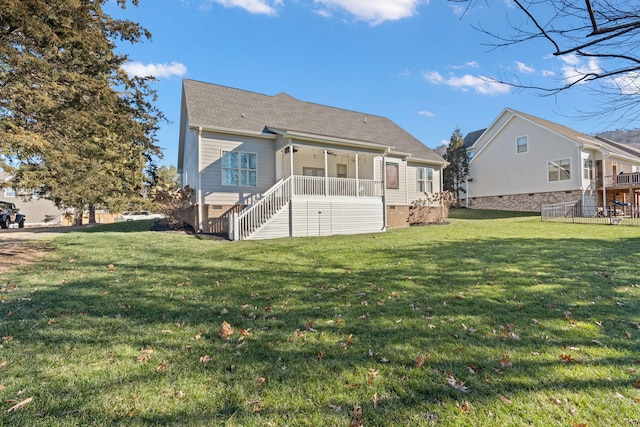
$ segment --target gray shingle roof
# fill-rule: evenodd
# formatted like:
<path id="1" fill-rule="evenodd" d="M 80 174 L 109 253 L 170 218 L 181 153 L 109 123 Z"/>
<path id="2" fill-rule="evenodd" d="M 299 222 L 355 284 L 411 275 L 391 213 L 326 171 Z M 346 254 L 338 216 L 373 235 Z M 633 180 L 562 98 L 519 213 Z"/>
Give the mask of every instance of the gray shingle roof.
<path id="1" fill-rule="evenodd" d="M 208 83 L 185 79 L 183 83 L 183 94 L 188 122 L 191 127 L 220 128 L 249 132 L 262 132 L 268 127 L 281 130 L 376 144 L 382 147 L 393 147 L 392 151 L 410 153 L 414 158 L 444 162 L 441 157 L 388 118 L 301 101 L 285 93 L 272 96 Z"/>

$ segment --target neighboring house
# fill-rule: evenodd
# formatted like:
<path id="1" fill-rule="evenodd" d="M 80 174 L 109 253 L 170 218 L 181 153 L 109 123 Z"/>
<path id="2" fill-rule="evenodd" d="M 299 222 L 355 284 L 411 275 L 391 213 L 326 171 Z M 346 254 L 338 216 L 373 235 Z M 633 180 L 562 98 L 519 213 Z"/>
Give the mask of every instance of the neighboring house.
<path id="1" fill-rule="evenodd" d="M 301 101 L 284 93 L 272 96 L 191 80 L 183 80 L 183 87 L 179 147 L 178 169 L 183 185 L 195 188 L 195 205 L 191 222 L 195 229 L 205 232 L 228 232 L 231 239 L 250 239 L 378 232 L 388 228 L 408 225 L 409 205 L 427 192 L 441 192 L 441 172 L 446 163 L 441 157 L 387 118 Z"/>
<path id="2" fill-rule="evenodd" d="M 539 212 L 542 205 L 564 202 L 580 202 L 586 216 L 602 213 L 602 207 L 611 207 L 612 200 L 632 206 L 637 213 L 640 184 L 640 150 L 601 138 L 589 136 L 555 123 L 507 108 L 494 121 L 487 129 L 472 132 L 465 137 L 465 144 L 470 160 L 470 172 L 467 184 L 466 205 L 472 208 Z"/>
<path id="3" fill-rule="evenodd" d="M 29 226 L 38 225 L 60 225 L 62 221 L 61 211 L 50 201 L 39 197 L 37 192 L 28 191 L 13 188 L 9 183 L 11 179 L 11 175 L 5 172 L 0 172 L 0 200 L 2 200 L 14 203 L 20 210 L 20 212 L 26 216 L 25 225 Z"/>

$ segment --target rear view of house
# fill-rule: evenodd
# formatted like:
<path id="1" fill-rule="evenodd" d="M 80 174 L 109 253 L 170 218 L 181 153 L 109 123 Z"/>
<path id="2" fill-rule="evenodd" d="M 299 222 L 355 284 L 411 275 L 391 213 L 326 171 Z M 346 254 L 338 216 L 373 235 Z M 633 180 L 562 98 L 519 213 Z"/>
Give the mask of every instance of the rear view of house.
<path id="1" fill-rule="evenodd" d="M 632 147 L 584 134 L 557 123 L 507 108 L 494 121 L 488 128 L 468 134 L 464 140 L 470 160 L 470 172 L 467 185 L 466 205 L 473 208 L 540 212 L 542 205 L 561 203 L 579 203 L 583 215 L 607 215 L 606 209 L 611 209 L 612 201 L 633 207 L 633 212 L 638 212 L 638 192 L 640 188 L 640 151 Z"/>
<path id="2" fill-rule="evenodd" d="M 183 185 L 195 189 L 195 202 L 190 221 L 195 229 L 205 232 L 226 232 L 234 240 L 380 232 L 388 228 L 408 225 L 409 205 L 426 193 L 440 193 L 442 169 L 447 162 L 388 118 L 301 101 L 284 93 L 272 96 L 191 80 L 183 80 L 178 169 Z"/>

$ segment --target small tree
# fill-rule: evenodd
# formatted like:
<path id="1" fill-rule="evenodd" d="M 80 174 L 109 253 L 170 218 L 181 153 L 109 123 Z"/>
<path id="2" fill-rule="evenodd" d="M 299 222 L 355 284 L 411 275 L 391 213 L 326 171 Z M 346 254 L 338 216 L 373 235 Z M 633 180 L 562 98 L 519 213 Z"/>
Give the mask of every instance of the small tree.
<path id="1" fill-rule="evenodd" d="M 460 207 L 460 193 L 466 193 L 464 185 L 469 174 L 469 167 L 468 158 L 464 144 L 464 139 L 459 128 L 456 128 L 450 138 L 450 142 L 444 155 L 444 159 L 448 161 L 449 165 L 444 169 L 443 184 L 445 190 L 451 192 L 455 197 L 456 207 Z"/>

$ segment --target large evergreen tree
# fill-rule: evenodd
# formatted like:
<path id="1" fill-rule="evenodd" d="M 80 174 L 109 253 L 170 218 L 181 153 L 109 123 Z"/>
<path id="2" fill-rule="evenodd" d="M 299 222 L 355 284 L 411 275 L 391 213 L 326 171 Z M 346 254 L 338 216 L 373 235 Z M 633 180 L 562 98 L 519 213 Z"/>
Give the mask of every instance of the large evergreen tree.
<path id="1" fill-rule="evenodd" d="M 456 202 L 456 206 L 460 207 L 460 193 L 466 193 L 465 184 L 467 178 L 469 174 L 469 169 L 468 158 L 464 144 L 464 139 L 459 128 L 456 128 L 452 134 L 444 158 L 450 163 L 444 170 L 443 183 L 444 189 L 454 194 Z"/>
<path id="2" fill-rule="evenodd" d="M 151 35 L 137 23 L 113 19 L 104 13 L 102 6 L 107 0 L 0 0 L 0 157 L 4 162 L 3 167 L 14 172 L 13 186 L 23 188 L 36 189 L 62 207 L 73 208 L 79 213 L 92 206 L 119 208 L 132 197 L 139 197 L 144 181 L 144 171 L 160 151 L 156 144 L 156 132 L 163 115 L 152 105 L 156 93 L 149 87 L 150 79 L 130 78 L 121 68 L 128 57 L 114 53 L 116 41 L 138 42 Z M 128 0 L 116 0 L 123 9 L 127 6 Z"/>

